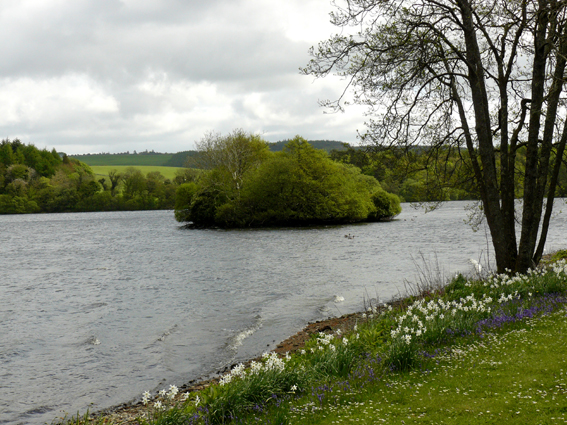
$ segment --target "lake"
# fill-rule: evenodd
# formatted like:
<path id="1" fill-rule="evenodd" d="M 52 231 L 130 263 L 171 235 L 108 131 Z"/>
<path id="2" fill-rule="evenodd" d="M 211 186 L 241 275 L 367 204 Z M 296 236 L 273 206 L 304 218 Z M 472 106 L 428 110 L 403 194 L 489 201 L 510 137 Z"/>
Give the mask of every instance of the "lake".
<path id="1" fill-rule="evenodd" d="M 235 362 L 257 356 L 304 327 L 308 322 L 362 310 L 365 297 L 387 300 L 405 291 L 405 285 L 418 279 L 417 266 L 434 268 L 437 263 L 448 277 L 458 271 L 471 272 L 470 258 L 481 262 L 486 268 L 494 264 L 486 228 L 474 233 L 466 223 L 465 202 L 451 202 L 428 214 L 403 203 L 403 213 L 393 222 L 307 228 L 232 230 L 199 230 L 182 228 L 173 218 L 173 211 L 150 211 L 0 216 L 0 424 L 42 424 L 64 414 L 98 410 L 139 398 L 144 390 L 155 391 L 171 384 L 179 385 L 215 372 Z M 566 247 L 567 221 L 565 213 L 554 217 L 546 249 L 562 249 Z M 335 302 L 336 296 L 344 297 L 344 302 Z"/>

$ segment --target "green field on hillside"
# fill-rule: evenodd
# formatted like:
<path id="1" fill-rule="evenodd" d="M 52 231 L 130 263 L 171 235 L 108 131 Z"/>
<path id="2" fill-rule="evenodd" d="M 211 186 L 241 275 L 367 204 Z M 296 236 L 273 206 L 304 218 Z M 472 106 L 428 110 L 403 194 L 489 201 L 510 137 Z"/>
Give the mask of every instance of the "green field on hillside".
<path id="1" fill-rule="evenodd" d="M 150 172 L 158 171 L 165 177 L 169 179 L 174 179 L 176 170 L 184 170 L 180 167 L 154 166 L 124 166 L 104 165 L 102 166 L 91 166 L 91 168 L 98 178 L 104 177 L 108 176 L 109 171 L 116 170 L 120 173 L 124 173 L 128 168 L 132 167 L 138 169 L 145 175 Z"/>
<path id="2" fill-rule="evenodd" d="M 73 157 L 91 166 L 165 166 L 169 160 L 173 157 L 173 154 L 97 154 L 93 155 L 77 155 Z"/>

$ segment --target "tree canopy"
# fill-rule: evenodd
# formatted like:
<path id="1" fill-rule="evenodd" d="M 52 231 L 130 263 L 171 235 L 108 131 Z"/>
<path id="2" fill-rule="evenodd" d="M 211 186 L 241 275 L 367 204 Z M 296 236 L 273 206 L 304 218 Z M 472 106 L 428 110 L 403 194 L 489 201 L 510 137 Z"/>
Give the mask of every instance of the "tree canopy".
<path id="1" fill-rule="evenodd" d="M 150 209 L 173 209 L 175 191 L 178 185 L 191 179 L 193 173 L 189 171 L 180 173 L 172 183 L 158 172 L 151 172 L 144 176 L 139 169 L 129 168 L 123 174 L 112 170 L 107 177 L 97 178 L 89 166 L 76 159 L 55 151 L 41 150 L 30 144 L 25 146 L 19 139 L 0 141 L 0 214 L 12 214 L 46 212 L 101 211 Z"/>
<path id="2" fill-rule="evenodd" d="M 203 155 L 202 161 L 208 164 L 209 170 L 201 175 L 196 182 L 191 182 L 181 185 L 177 192 L 175 214 L 178 221 L 188 221 L 198 226 L 242 227 L 257 226 L 282 226 L 352 222 L 368 220 L 381 220 L 391 218 L 401 212 L 399 198 L 382 190 L 377 180 L 372 177 L 361 174 L 360 169 L 353 166 L 332 161 L 325 151 L 315 149 L 304 139 L 299 136 L 288 142 L 282 152 L 271 153 L 266 143 L 258 136 L 238 130 L 226 136 L 208 134 L 198 146 Z"/>
<path id="3" fill-rule="evenodd" d="M 321 43 L 311 51 L 313 58 L 302 72 L 319 77 L 334 73 L 346 78 L 350 87 L 341 98 L 323 102 L 327 106 L 341 110 L 350 101 L 368 106 L 370 118 L 362 139 L 384 147 L 426 144 L 432 147 L 431 156 L 453 154 L 463 157 L 462 163 L 437 171 L 437 178 L 449 178 L 462 166 L 469 166 L 477 188 L 494 246 L 498 271 L 513 270 L 523 272 L 539 262 L 543 252 L 567 136 L 564 101 L 561 96 L 564 87 L 567 52 L 567 3 L 555 0 L 345 0 L 345 8 L 338 8 L 332 15 L 332 23 L 341 29 L 340 33 Z M 516 212 L 522 215 L 519 242 L 516 234 Z M 525 165 L 519 166 L 518 151 L 525 149 Z M 516 201 L 520 185 L 523 203 Z"/>

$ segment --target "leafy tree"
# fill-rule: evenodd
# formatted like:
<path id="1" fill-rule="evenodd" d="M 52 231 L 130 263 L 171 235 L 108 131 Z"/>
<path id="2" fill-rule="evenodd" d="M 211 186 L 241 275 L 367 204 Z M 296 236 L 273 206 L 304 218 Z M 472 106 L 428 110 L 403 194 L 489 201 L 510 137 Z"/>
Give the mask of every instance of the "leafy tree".
<path id="1" fill-rule="evenodd" d="M 123 175 L 120 173 L 115 169 L 110 171 L 109 170 L 108 176 L 111 183 L 110 191 L 112 196 L 115 196 L 118 186 L 123 178 Z"/>
<path id="2" fill-rule="evenodd" d="M 332 72 L 346 78 L 353 89 L 353 101 L 368 106 L 372 116 L 363 139 L 385 147 L 398 145 L 406 147 L 422 143 L 432 147 L 431 156 L 438 152 L 437 164 L 448 150 L 466 159 L 477 187 L 494 246 L 498 271 L 512 270 L 524 272 L 539 261 L 543 252 L 567 136 L 561 94 L 564 86 L 567 57 L 567 3 L 554 0 L 391 0 L 346 0 L 346 6 L 333 13 L 332 22 L 343 30 L 310 51 L 314 58 L 302 72 L 322 78 Z M 521 209 L 521 235 L 518 243 L 516 235 L 516 196 L 519 192 L 523 198 Z M 341 110 L 348 99 L 344 97 L 323 104 Z M 525 148 L 525 166 L 518 165 L 518 151 Z M 446 174 L 439 168 L 438 178 Z"/>
<path id="3" fill-rule="evenodd" d="M 134 198 L 136 195 L 141 196 L 146 189 L 146 180 L 144 176 L 140 170 L 132 167 L 129 167 L 124 174 L 123 179 L 123 197 L 128 200 Z"/>
<path id="4" fill-rule="evenodd" d="M 183 169 L 179 169 L 175 171 L 175 176 L 173 182 L 178 185 L 181 185 L 185 183 L 196 181 L 201 171 L 196 169 L 190 168 L 185 168 Z"/>
<path id="5" fill-rule="evenodd" d="M 227 196 L 230 196 L 228 192 L 233 191 L 239 194 L 242 187 L 242 183 L 246 173 L 256 167 L 265 159 L 270 155 L 268 144 L 257 135 L 245 133 L 242 129 L 234 131 L 226 136 L 214 133 L 207 134 L 197 145 L 199 155 L 197 159 L 202 169 L 215 169 L 219 173 L 226 174 L 222 179 L 231 181 L 231 186 L 222 188 L 227 191 Z"/>
<path id="6" fill-rule="evenodd" d="M 0 145 L 0 163 L 4 164 L 6 166 L 12 165 L 14 162 L 14 154 L 11 145 L 8 141 L 5 140 L 4 139 Z"/>
<path id="7" fill-rule="evenodd" d="M 174 208 L 176 212 L 174 212 L 176 220 L 182 222 L 187 221 L 191 221 L 191 205 L 194 197 L 197 193 L 200 187 L 194 182 L 187 182 L 189 183 L 184 183 L 179 186 L 176 191 L 176 199 Z"/>
<path id="8" fill-rule="evenodd" d="M 101 185 L 97 182 L 93 180 L 89 180 L 91 181 L 86 181 L 81 184 L 78 189 L 78 194 L 80 198 L 88 200 L 88 199 L 92 197 L 101 190 Z"/>
<path id="9" fill-rule="evenodd" d="M 158 171 L 154 171 L 146 173 L 146 187 L 149 193 L 153 196 L 163 198 L 165 193 L 165 177 Z"/>
<path id="10" fill-rule="evenodd" d="M 33 171 L 27 166 L 23 164 L 14 164 L 8 167 L 5 174 L 7 181 L 13 181 L 19 179 L 24 181 L 28 181 L 33 175 Z"/>
<path id="11" fill-rule="evenodd" d="M 374 193 L 371 199 L 376 209 L 369 214 L 369 220 L 379 220 L 392 217 L 393 215 L 397 215 L 401 213 L 400 199 L 396 196 L 381 190 Z"/>

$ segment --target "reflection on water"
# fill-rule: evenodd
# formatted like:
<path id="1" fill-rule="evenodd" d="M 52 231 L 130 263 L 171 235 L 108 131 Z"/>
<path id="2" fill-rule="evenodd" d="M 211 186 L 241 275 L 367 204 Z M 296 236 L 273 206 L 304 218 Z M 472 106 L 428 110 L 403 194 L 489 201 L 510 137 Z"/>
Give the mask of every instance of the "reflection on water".
<path id="1" fill-rule="evenodd" d="M 469 258 L 479 259 L 484 266 L 490 264 L 490 241 L 483 230 L 473 233 L 464 222 L 464 203 L 452 202 L 428 215 L 404 205 L 404 213 L 394 222 L 296 229 L 210 230 L 190 230 L 181 228 L 170 211 L 30 215 L 26 216 L 0 216 L 0 254 L 2 269 L 0 284 L 0 423 L 49 423 L 63 411 L 71 412 L 100 409 L 131 400 L 144 392 L 171 383 L 180 384 L 216 371 L 233 362 L 260 354 L 311 321 L 361 309 L 364 297 L 387 299 L 404 290 L 404 280 L 416 281 L 416 264 L 422 253 L 427 262 L 439 261 L 446 274 L 470 270 Z M 547 244 L 551 250 L 565 247 L 566 221 L 562 214 L 556 218 Z"/>

